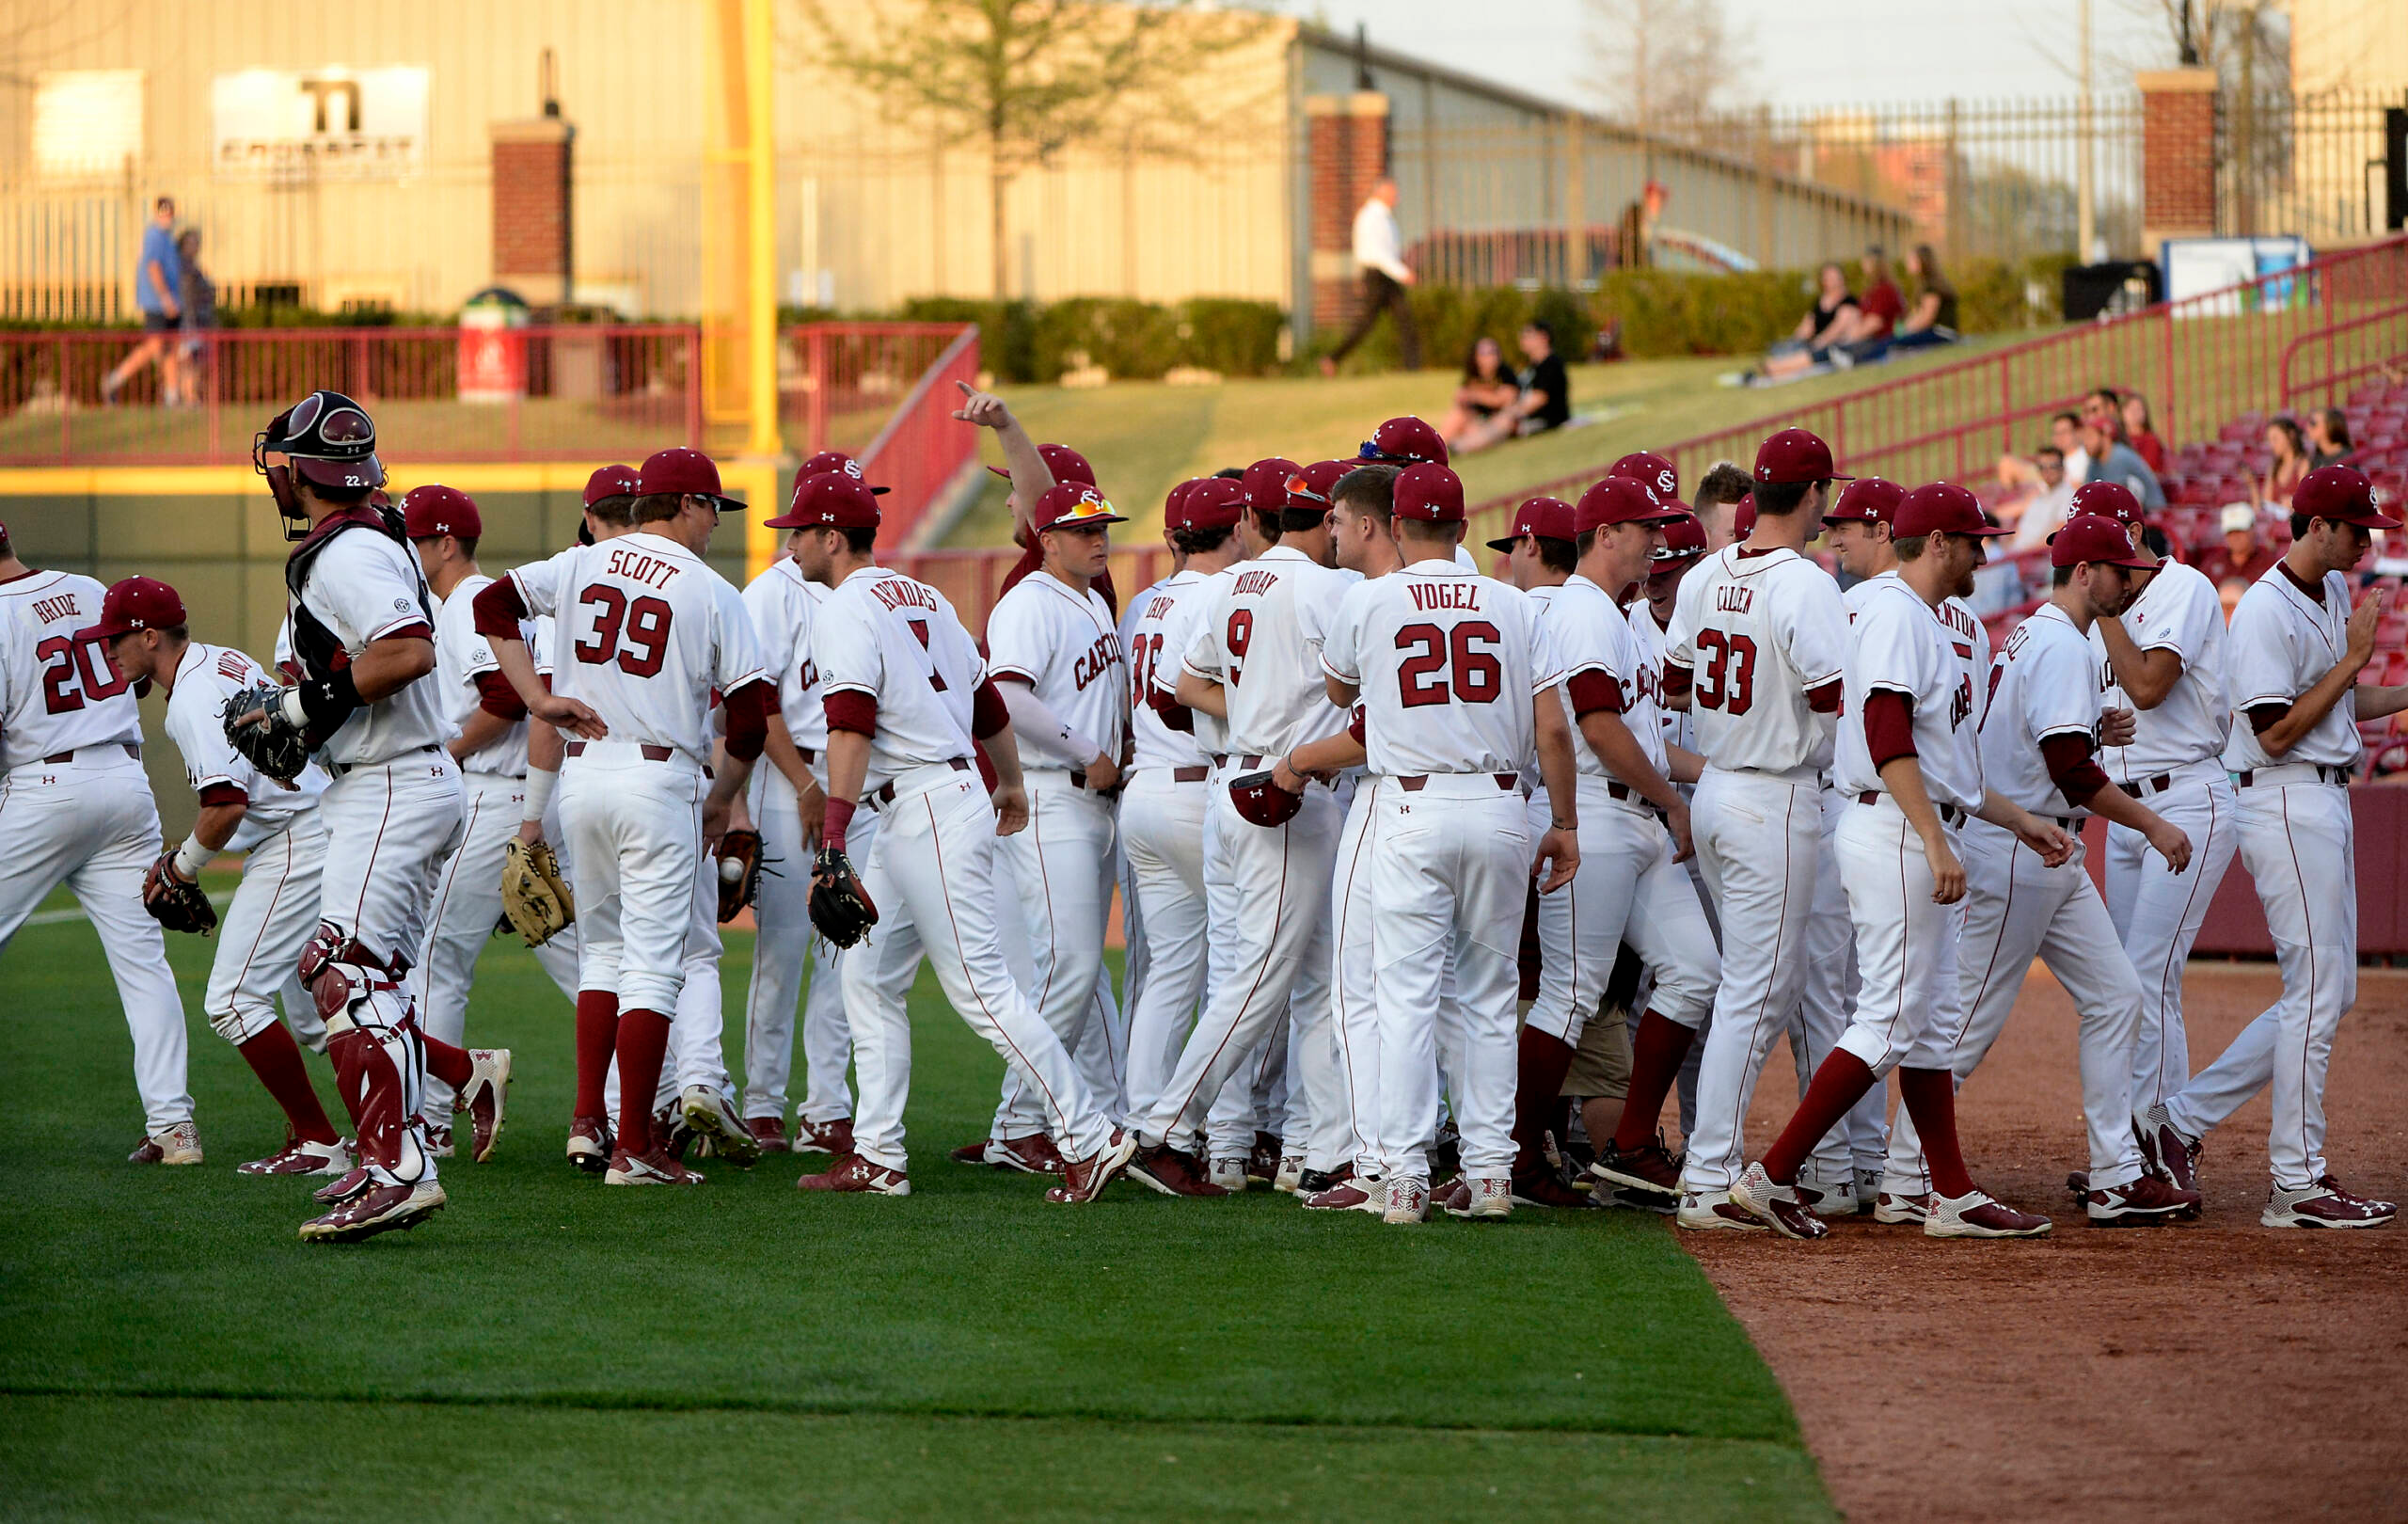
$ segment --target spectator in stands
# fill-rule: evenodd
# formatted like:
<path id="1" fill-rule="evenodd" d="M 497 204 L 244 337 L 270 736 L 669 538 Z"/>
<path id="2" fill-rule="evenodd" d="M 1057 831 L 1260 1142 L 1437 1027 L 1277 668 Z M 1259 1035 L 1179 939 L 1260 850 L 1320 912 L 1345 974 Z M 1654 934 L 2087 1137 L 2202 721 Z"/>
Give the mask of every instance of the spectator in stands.
<path id="1" fill-rule="evenodd" d="M 1652 241 L 1654 228 L 1669 198 L 1669 192 L 1661 183 L 1651 179 L 1645 183 L 1640 198 L 1626 204 L 1620 216 L 1614 252 L 1617 264 L 1624 268 L 1645 268 L 1653 264 Z"/>
<path id="2" fill-rule="evenodd" d="M 2166 453 L 2162 440 L 2154 430 L 2147 397 L 2136 391 L 2129 391 L 2122 396 L 2121 412 L 2126 442 L 2162 477 L 2166 468 Z"/>
<path id="3" fill-rule="evenodd" d="M 2264 475 L 2252 478 L 2252 500 L 2258 507 L 2271 506 L 2288 512 L 2296 484 L 2311 469 L 2305 435 L 2295 420 L 2280 414 L 2267 424 L 2264 438 L 2271 457 Z"/>
<path id="4" fill-rule="evenodd" d="M 135 303 L 145 328 L 145 338 L 101 382 L 101 400 L 112 405 L 125 384 L 141 370 L 154 361 L 160 362 L 164 399 L 170 406 L 180 401 L 177 369 L 169 339 L 180 321 L 182 275 L 173 234 L 175 201 L 164 195 L 155 200 L 150 223 L 143 231 L 135 282 Z"/>
<path id="5" fill-rule="evenodd" d="M 2051 418 L 2049 444 L 2043 450 L 2054 450 L 2061 467 L 2063 483 L 2068 495 L 2086 481 L 2091 456 L 2083 444 L 2082 419 L 2077 413 L 2062 412 Z M 2026 458 L 2010 453 L 2001 456 L 1996 468 L 1996 478 L 2009 499 L 2043 490 L 2046 485 L 2038 467 L 2038 452 L 2034 457 Z"/>
<path id="6" fill-rule="evenodd" d="M 1522 326 L 1517 341 L 1529 363 L 1516 374 L 1517 396 L 1495 415 L 1472 425 L 1448 444 L 1451 454 L 1465 454 L 1483 450 L 1506 439 L 1535 435 L 1561 426 L 1571 419 L 1568 373 L 1561 358 L 1554 353 L 1554 334 L 1550 324 L 1534 319 Z"/>
<path id="7" fill-rule="evenodd" d="M 1890 341 L 1890 350 L 1898 351 L 1955 342 L 1959 337 L 1957 294 L 1942 272 L 1933 248 L 1927 245 L 1916 245 L 1907 256 L 1907 272 L 1916 280 L 1919 294 Z"/>
<path id="8" fill-rule="evenodd" d="M 2346 415 L 2339 407 L 2327 407 L 2310 415 L 2307 430 L 2307 442 L 2310 448 L 2309 469 L 2348 462 L 2353 450 Z"/>
<path id="9" fill-rule="evenodd" d="M 1465 358 L 1462 379 L 1450 409 L 1440 427 L 1441 436 L 1451 440 L 1515 402 L 1519 392 L 1513 375 L 1504 369 L 1501 345 L 1494 339 L 1483 335 L 1476 340 Z"/>
<path id="10" fill-rule="evenodd" d="M 1868 247 L 1861 262 L 1866 287 L 1844 340 L 1829 348 L 1824 358 L 1842 368 L 1885 358 L 1898 323 L 1907 315 L 1904 297 L 1893 277 L 1886 251 L 1878 245 Z"/>
<path id="11" fill-rule="evenodd" d="M 2065 520 L 2075 489 L 2067 473 L 2064 452 L 2052 445 L 2040 447 L 2031 462 L 2035 480 L 2022 493 L 2000 501 L 1998 509 L 2002 522 L 2014 526 L 2013 549 L 2020 551 L 2042 548 Z"/>
<path id="12" fill-rule="evenodd" d="M 176 241 L 181 268 L 182 335 L 175 357 L 182 398 L 186 405 L 198 405 L 201 400 L 199 384 L 203 367 L 204 334 L 217 326 L 215 288 L 199 261 L 201 235 L 198 230 L 186 229 Z"/>
<path id="13" fill-rule="evenodd" d="M 1853 335 L 1859 305 L 1856 297 L 1848 291 L 1844 266 L 1833 261 L 1819 267 L 1816 301 L 1809 312 L 1801 317 L 1790 339 L 1773 344 L 1761 369 L 1760 380 L 1775 381 L 1799 375 L 1820 363 L 1831 345 L 1846 341 Z"/>
<path id="14" fill-rule="evenodd" d="M 1751 496 L 1753 482 L 1748 469 L 1728 460 L 1715 462 L 1698 482 L 1691 504 L 1704 531 L 1709 554 L 1731 544 L 1736 537 L 1733 523 L 1737 504 Z"/>
<path id="15" fill-rule="evenodd" d="M 2083 444 L 2089 457 L 2084 482 L 2113 481 L 2125 486 L 2151 514 L 2162 511 L 2166 501 L 2161 482 L 2138 453 L 2117 437 L 2121 425 L 2119 406 L 2101 411 L 2086 410 L 2082 426 Z"/>
<path id="16" fill-rule="evenodd" d="M 1393 212 L 1400 195 L 1395 180 L 1383 175 L 1356 214 L 1353 229 L 1354 257 L 1362 273 L 1361 308 L 1354 324 L 1320 367 L 1324 376 L 1335 375 L 1338 366 L 1370 332 L 1384 310 L 1393 314 L 1401 361 L 1405 370 L 1420 369 L 1420 346 L 1407 292 L 1416 279 L 1413 270 L 1402 262 L 1401 233 Z"/>
<path id="17" fill-rule="evenodd" d="M 2281 552 L 2258 535 L 2258 512 L 2245 502 L 2226 505 L 2222 512 L 2223 545 L 2209 551 L 2198 563 L 2201 571 L 2224 592 L 2227 612 L 2238 600 L 2239 594 L 2281 560 Z"/>

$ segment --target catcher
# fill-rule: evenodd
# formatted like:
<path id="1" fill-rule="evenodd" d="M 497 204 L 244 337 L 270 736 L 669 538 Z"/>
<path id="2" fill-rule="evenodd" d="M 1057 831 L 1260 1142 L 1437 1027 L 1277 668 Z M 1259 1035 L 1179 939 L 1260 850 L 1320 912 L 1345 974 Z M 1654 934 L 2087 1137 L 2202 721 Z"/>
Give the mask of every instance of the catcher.
<path id="1" fill-rule="evenodd" d="M 184 607 L 172 586 L 135 576 L 114 584 L 104 596 L 101 624 L 78 633 L 78 640 L 105 640 L 118 668 L 131 683 L 154 685 L 166 697 L 165 730 L 180 750 L 201 807 L 193 832 L 182 846 L 163 852 L 147 873 L 144 906 L 167 930 L 212 935 L 220 920 L 197 881 L 201 867 L 221 850 L 246 854 L 242 880 L 228 909 L 207 986 L 204 1008 L 212 1028 L 236 1048 L 286 1114 L 286 1137 L 280 1150 L 237 1167 L 246 1175 L 341 1175 L 355 1161 L 317 1098 L 294 1036 L 277 1018 L 275 1000 L 280 993 L 286 1016 L 313 1051 L 325 1052 L 325 1027 L 293 973 L 301 950 L 318 923 L 320 876 L 326 850 L 317 805 L 327 778 L 315 765 L 304 763 L 289 785 L 266 776 L 232 749 L 225 738 L 220 713 L 233 695 L 270 679 L 245 652 L 190 641 Z"/>

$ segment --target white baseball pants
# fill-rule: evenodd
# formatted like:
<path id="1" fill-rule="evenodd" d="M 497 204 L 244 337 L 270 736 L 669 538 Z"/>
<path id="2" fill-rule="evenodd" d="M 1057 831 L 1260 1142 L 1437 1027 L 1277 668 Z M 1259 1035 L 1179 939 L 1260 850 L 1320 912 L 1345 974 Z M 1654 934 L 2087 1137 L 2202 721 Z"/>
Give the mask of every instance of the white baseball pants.
<path id="1" fill-rule="evenodd" d="M 2131 1128 L 2131 1052 L 2141 1013 L 2141 987 L 2080 854 L 2052 869 L 2009 831 L 1978 819 L 1966 825 L 1958 838 L 1967 877 L 1966 915 L 1957 949 L 1960 1027 L 1950 1060 L 1959 1089 L 2002 1033 L 2035 957 L 2040 958 L 2075 1003 L 2092 1189 L 2127 1185 L 2144 1172 L 2144 1162 Z M 1884 1179 L 1910 1183 L 1916 1195 L 1932 1189 L 1913 1121 L 1903 1110 L 1893 1134 Z"/>
<path id="2" fill-rule="evenodd" d="M 1108 1001 L 1103 959 L 1115 833 L 1115 818 L 1109 800 L 1070 783 L 1067 770 L 1039 769 L 1025 773 L 1031 818 L 1027 828 L 997 842 L 1006 885 L 1016 885 L 1037 977 L 1023 992 L 1077 1065 L 1090 1093 L 1108 1110 L 1118 1090 L 1107 1035 L 1110 1024 L 1099 1004 L 1099 982 Z M 1015 1070 L 1006 1067 L 990 1137 L 1015 1140 L 1048 1131 L 1046 1109 Z"/>
<path id="3" fill-rule="evenodd" d="M 700 768 L 678 756 L 659 761 L 643 758 L 633 743 L 593 741 L 564 764 L 559 790 L 579 927 L 579 989 L 614 992 L 621 1012 L 643 1008 L 674 1018 L 685 978 L 689 944 L 697 915 L 699 876 L 705 871 L 701 810 L 708 786 Z"/>
<path id="4" fill-rule="evenodd" d="M 1650 1008 L 1693 1031 L 1711 1010 L 1720 975 L 1720 957 L 1686 869 L 1672 862 L 1674 848 L 1667 828 L 1644 805 L 1612 799 L 1607 780 L 1582 776 L 1576 796 L 1581 869 L 1572 882 L 1538 900 L 1538 930 L 1542 958 L 1539 992 L 1527 1019 L 1531 1026 L 1574 1047 L 1599 1003 L 1622 944 L 1627 940 L 1654 976 Z"/>
<path id="5" fill-rule="evenodd" d="M 1885 793 L 1875 805 L 1849 804 L 1837 829 L 1834 844 L 1854 926 L 1861 979 L 1855 1014 L 1836 1046 L 1857 1056 L 1878 1078 L 1898 1066 L 1938 1070 L 1949 1067 L 1958 1033 L 1945 992 L 1958 981 L 1958 950 L 1950 908 L 1933 902 L 1935 884 L 1920 835 Z M 1961 862 L 1961 827 L 1948 827 Z"/>
<path id="6" fill-rule="evenodd" d="M 2107 902 L 2118 935 L 2142 984 L 2142 1010 L 2134 1052 L 2131 1104 L 2137 1117 L 2181 1089 L 2192 1074 L 2181 992 L 2184 967 L 2239 842 L 2238 804 L 2230 775 L 2212 758 L 2182 770 L 2163 793 L 2142 795 L 2143 802 L 2191 839 L 2194 854 L 2187 871 L 2178 876 L 2139 833 L 2118 824 L 2109 827 L 2106 864 Z"/>
<path id="7" fill-rule="evenodd" d="M 784 1119 L 792 1064 L 798 1000 L 800 996 L 806 1087 L 797 1115 L 806 1122 L 828 1123 L 851 1117 L 852 1098 L 847 1076 L 850 1056 L 850 1035 L 843 1002 L 841 965 L 845 952 L 816 936 L 809 917 L 812 854 L 806 851 L 796 790 L 784 774 L 773 767 L 757 769 L 752 814 L 767 858 L 777 859 L 777 875 L 762 875 L 753 908 L 757 927 L 746 1008 L 744 1116 Z M 848 833 L 848 850 L 857 863 L 867 860 L 881 818 L 871 810 L 857 813 Z M 813 966 L 807 989 L 802 973 L 807 957 Z"/>
<path id="8" fill-rule="evenodd" d="M 1168 769 L 1151 768 L 1133 774 L 1120 800 L 1119 833 L 1128 866 L 1130 926 L 1144 926 L 1145 970 L 1132 1004 L 1127 1056 L 1127 1088 L 1131 1111 L 1141 1116 L 1157 1103 L 1173 1072 L 1205 989 L 1209 954 L 1209 922 L 1204 876 L 1205 833 L 1212 786 L 1209 779 L 1177 783 Z M 1129 956 L 1133 968 L 1137 956 L 1133 939 Z"/>
<path id="9" fill-rule="evenodd" d="M 462 843 L 466 821 L 461 775 L 449 754 L 437 748 L 353 769 L 333 779 L 319 799 L 319 820 L 327 843 L 320 882 L 320 916 L 389 965 L 412 963 L 423 949 L 439 871 Z"/>
<path id="10" fill-rule="evenodd" d="M 1744 1167 L 1744 1118 L 1772 1042 L 1784 1033 L 1803 996 L 1808 962 L 1803 951 L 1818 875 L 1821 809 L 1819 783 L 1811 769 L 1782 775 L 1708 768 L 1691 802 L 1693 842 L 1720 921 L 1722 979 L 1715 997 L 1699 1071 L 1694 1128 L 1687 1136 L 1682 1189 L 1713 1198 L 1727 1190 Z"/>
<path id="11" fill-rule="evenodd" d="M 325 1043 L 325 1024 L 295 973 L 300 953 L 319 923 L 319 888 L 327 845 L 315 810 L 296 814 L 283 830 L 254 844 L 245 856 L 242 878 L 222 917 L 204 1001 L 204 1013 L 217 1035 L 239 1048 L 277 1021 L 277 999 L 282 997 L 284 1016 L 302 1044 L 323 1053 Z"/>
<path id="12" fill-rule="evenodd" d="M 1833 842 L 1842 810 L 1849 806 L 1831 786 L 1820 790 L 1822 820 L 1816 885 L 1804 943 L 1808 967 L 1799 1008 L 1792 1019 L 1789 1035 L 1799 1094 L 1802 1101 L 1814 1073 L 1833 1048 L 1853 1016 L 1857 982 L 1853 930 Z M 1812 1184 L 1852 1184 L 1856 1169 L 1880 1169 L 1888 1148 L 1886 1087 L 1876 1086 L 1814 1147 L 1800 1177 Z"/>
<path id="13" fill-rule="evenodd" d="M 74 894 L 99 936 L 124 1008 L 134 1052 L 135 1076 L 148 1134 L 155 1135 L 194 1118 L 187 1076 L 188 1047 L 181 1000 L 166 960 L 163 929 L 142 907 L 142 884 L 149 866 L 162 849 L 161 829 L 144 766 L 118 746 L 86 747 L 70 763 L 26 763 L 0 777 L 0 860 L 9 870 L 0 876 L 0 953 L 49 892 L 63 882 Z"/>
<path id="14" fill-rule="evenodd" d="M 2165 1103 L 2176 1127 L 2197 1137 L 2223 1122 L 2258 1089 L 2271 1084 L 2270 1167 L 2274 1186 L 2305 1189 L 2326 1173 L 2324 1092 L 2334 1036 L 2357 993 L 2357 920 L 2353 818 L 2348 789 L 2316 781 L 2305 764 L 2258 770 L 2254 786 L 2238 790 L 2239 852 L 2263 901 L 2285 986 L 2281 1000 L 2244 1027 L 2220 1057 Z"/>
<path id="15" fill-rule="evenodd" d="M 1438 1056 L 1442 1024 L 1459 1026 L 1460 1069 L 1449 1078 L 1464 1174 L 1498 1179 L 1510 1174 L 1516 1149 L 1512 1136 L 1517 1072 L 1520 928 L 1532 868 L 1528 813 L 1517 788 L 1502 789 L 1489 774 L 1440 774 L 1409 791 L 1402 779 L 1382 781 L 1372 846 L 1375 985 L 1380 1037 L 1377 1138 L 1383 1178 L 1429 1179 L 1427 1147 L 1438 1128 Z M 1451 958 L 1455 999 L 1445 998 Z"/>
<path id="16" fill-rule="evenodd" d="M 895 779 L 897 798 L 884 806 L 878 839 L 863 870 L 863 884 L 881 919 L 843 964 L 844 992 L 852 1031 L 859 1101 L 855 1116 L 855 1148 L 874 1164 L 899 1170 L 908 1168 L 902 1115 L 910 1083 L 911 1041 L 907 997 L 924 952 L 956 1012 L 1032 1085 L 1059 1149 L 1070 1158 L 1092 1157 L 1108 1144 L 1112 1127 L 1060 1041 L 1011 978 L 996 931 L 997 880 L 996 817 L 975 774 L 934 766 Z"/>
<path id="17" fill-rule="evenodd" d="M 668 1106 L 688 1086 L 700 1085 L 734 1101 L 734 1086 L 723 1058 L 724 1010 L 721 968 L 723 946 L 716 923 L 719 885 L 715 857 L 706 853 L 700 859 L 681 963 L 683 980 L 671 1019 L 670 1040 L 653 1105 L 656 1114 Z M 605 1084 L 606 1110 L 615 1117 L 621 1103 L 615 1056 Z"/>

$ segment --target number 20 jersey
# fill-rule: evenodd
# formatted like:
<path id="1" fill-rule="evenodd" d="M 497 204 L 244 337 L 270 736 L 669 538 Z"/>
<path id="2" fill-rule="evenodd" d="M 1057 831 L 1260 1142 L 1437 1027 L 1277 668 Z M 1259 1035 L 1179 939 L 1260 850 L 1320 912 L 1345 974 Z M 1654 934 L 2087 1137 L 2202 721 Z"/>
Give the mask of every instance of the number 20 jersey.
<path id="1" fill-rule="evenodd" d="M 710 698 L 765 676 L 755 630 L 738 591 L 684 546 L 664 536 L 640 532 L 567 550 L 508 573 L 531 614 L 555 616 L 552 691 L 591 705 L 608 727 L 610 741 L 671 747 L 699 764 L 707 764 L 711 752 Z"/>
<path id="2" fill-rule="evenodd" d="M 1848 637 L 1848 614 L 1835 580 L 1816 564 L 1789 549 L 1755 552 L 1735 544 L 1706 558 L 1682 580 L 1666 640 L 1666 665 L 1689 673 L 1692 715 L 1699 750 L 1715 768 L 1781 772 L 1826 762 L 1830 755 L 1835 717 L 1814 710 L 1808 693 L 1840 678 Z"/>
<path id="3" fill-rule="evenodd" d="M 76 642 L 76 631 L 99 623 L 104 587 L 91 577 L 56 571 L 35 571 L 0 585 L 0 767 L 11 769 L 55 754 L 88 746 L 139 742 L 141 722 L 135 697 L 112 663 L 103 641 Z"/>

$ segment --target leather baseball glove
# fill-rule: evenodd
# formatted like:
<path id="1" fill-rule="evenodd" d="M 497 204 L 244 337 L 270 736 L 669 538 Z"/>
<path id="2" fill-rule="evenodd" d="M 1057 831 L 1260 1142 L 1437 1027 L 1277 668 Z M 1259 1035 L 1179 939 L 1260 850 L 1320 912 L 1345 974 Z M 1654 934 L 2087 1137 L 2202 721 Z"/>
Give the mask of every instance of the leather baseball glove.
<path id="1" fill-rule="evenodd" d="M 283 688 L 262 681 L 240 691 L 228 700 L 222 714 L 223 730 L 230 744 L 263 773 L 290 785 L 309 763 L 309 739 L 283 715 Z M 264 723 L 245 723 L 246 716 L 264 712 Z"/>
<path id="2" fill-rule="evenodd" d="M 209 898 L 197 882 L 181 878 L 174 868 L 175 851 L 164 851 L 147 870 L 143 890 L 144 909 L 166 930 L 211 935 L 219 920 Z"/>
<path id="3" fill-rule="evenodd" d="M 722 925 L 732 920 L 743 908 L 755 900 L 763 866 L 763 840 L 758 832 L 748 829 L 730 829 L 722 834 L 718 852 L 719 875 L 719 902 L 717 919 Z"/>
<path id="4" fill-rule="evenodd" d="M 860 942 L 878 922 L 878 911 L 866 894 L 848 855 L 840 849 L 822 848 L 815 862 L 808 911 L 814 925 L 830 943 L 839 947 L 849 947 Z"/>
<path id="5" fill-rule="evenodd" d="M 530 947 L 540 945 L 575 922 L 576 909 L 571 888 L 560 876 L 556 856 L 548 843 L 539 840 L 531 845 L 515 836 L 506 846 L 501 887 L 504 916 Z"/>

